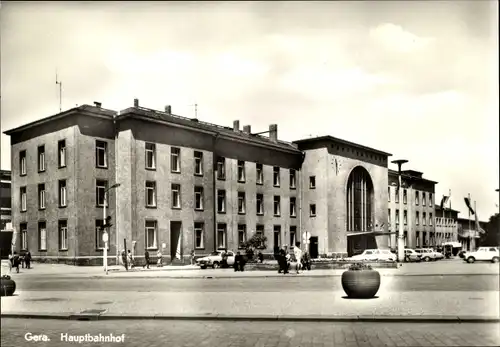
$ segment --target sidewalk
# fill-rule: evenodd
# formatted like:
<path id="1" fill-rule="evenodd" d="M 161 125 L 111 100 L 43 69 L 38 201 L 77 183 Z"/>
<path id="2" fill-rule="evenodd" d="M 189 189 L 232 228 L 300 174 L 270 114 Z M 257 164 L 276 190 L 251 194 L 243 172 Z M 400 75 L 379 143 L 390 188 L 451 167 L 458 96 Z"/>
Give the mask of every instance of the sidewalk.
<path id="1" fill-rule="evenodd" d="M 80 319 L 86 316 L 92 319 L 207 319 L 298 320 L 347 320 L 351 321 L 368 320 L 386 320 L 465 321 L 499 321 L 499 306 L 500 302 L 498 292 L 389 292 L 382 286 L 376 298 L 366 300 L 346 299 L 344 292 L 335 291 L 293 292 L 227 292 L 223 293 L 211 292 L 80 292 L 57 291 L 53 292 L 21 291 L 14 296 L 1 298 L 1 310 L 2 318 L 13 317 L 47 317 L 69 319 Z M 98 309 L 105 311 L 86 314 L 81 311 Z"/>

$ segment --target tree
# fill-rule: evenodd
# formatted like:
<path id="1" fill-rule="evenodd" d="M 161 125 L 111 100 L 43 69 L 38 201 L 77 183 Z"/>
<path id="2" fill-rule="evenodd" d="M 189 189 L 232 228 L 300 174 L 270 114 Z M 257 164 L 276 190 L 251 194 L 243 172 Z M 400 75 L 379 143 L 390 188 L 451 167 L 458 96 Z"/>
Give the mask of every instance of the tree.
<path id="1" fill-rule="evenodd" d="M 254 253 L 255 249 L 265 249 L 266 247 L 267 237 L 260 234 L 254 234 L 250 239 L 245 242 L 242 243 L 242 247 L 246 249 L 245 250 L 248 260 L 252 260 L 254 256 Z"/>
<path id="2" fill-rule="evenodd" d="M 479 244 L 482 246 L 500 246 L 500 216 L 497 212 L 496 214 L 490 217 L 488 222 L 485 227 L 486 233 L 480 235 Z"/>

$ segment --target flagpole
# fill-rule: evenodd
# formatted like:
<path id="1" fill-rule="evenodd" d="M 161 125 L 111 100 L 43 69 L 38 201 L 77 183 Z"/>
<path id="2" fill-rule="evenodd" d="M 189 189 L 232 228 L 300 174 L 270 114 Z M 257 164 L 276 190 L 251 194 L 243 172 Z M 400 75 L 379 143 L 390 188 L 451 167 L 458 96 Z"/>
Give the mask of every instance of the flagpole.
<path id="1" fill-rule="evenodd" d="M 476 217 L 477 222 L 478 220 L 477 212 L 476 201 L 474 201 L 474 202 L 474 209 Z M 474 229 L 477 229 L 479 223 L 476 223 L 476 228 Z M 474 234 L 475 237 L 476 233 L 476 231 Z"/>
<path id="2" fill-rule="evenodd" d="M 469 230 L 468 235 L 469 233 L 469 246 L 471 242 L 471 227 L 470 212 L 470 208 L 468 208 L 468 213 L 469 219 L 468 217 Z M 469 203 L 470 205 L 471 198 L 470 193 L 468 195 Z"/>

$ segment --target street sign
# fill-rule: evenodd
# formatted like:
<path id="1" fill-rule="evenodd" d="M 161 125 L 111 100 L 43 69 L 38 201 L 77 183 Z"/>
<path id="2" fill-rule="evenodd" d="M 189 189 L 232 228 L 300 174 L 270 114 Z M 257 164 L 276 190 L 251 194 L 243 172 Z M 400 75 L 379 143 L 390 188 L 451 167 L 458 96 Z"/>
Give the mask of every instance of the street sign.
<path id="1" fill-rule="evenodd" d="M 102 236 L 103 243 L 104 241 L 105 243 L 108 242 L 109 237 L 107 232 L 104 232 Z"/>
<path id="2" fill-rule="evenodd" d="M 304 232 L 303 235 L 303 243 L 308 244 L 310 244 L 310 240 L 311 234 L 308 232 Z"/>

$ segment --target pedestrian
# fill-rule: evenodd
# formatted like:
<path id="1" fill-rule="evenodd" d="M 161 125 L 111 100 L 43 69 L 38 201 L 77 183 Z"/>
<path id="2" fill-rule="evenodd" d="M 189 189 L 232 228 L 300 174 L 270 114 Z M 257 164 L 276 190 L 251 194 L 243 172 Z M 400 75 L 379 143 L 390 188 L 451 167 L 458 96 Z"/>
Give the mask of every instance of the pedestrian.
<path id="1" fill-rule="evenodd" d="M 296 242 L 294 249 L 294 253 L 297 263 L 297 270 L 296 268 L 297 274 L 300 272 L 298 271 L 302 269 L 302 250 L 298 247 L 300 247 L 300 243 L 298 242 Z"/>
<path id="2" fill-rule="evenodd" d="M 133 256 L 130 249 L 129 251 L 128 249 L 128 261 L 130 265 L 131 270 L 134 266 L 134 260 Z"/>
<path id="3" fill-rule="evenodd" d="M 24 256 L 24 258 L 27 270 L 28 269 L 30 269 L 31 255 L 30 251 L 28 250 L 27 250 Z"/>
<path id="4" fill-rule="evenodd" d="M 13 265 L 13 257 L 12 252 L 9 252 L 8 258 L 9 268 L 9 273 L 11 273 Z"/>
<path id="5" fill-rule="evenodd" d="M 191 260 L 191 265 L 195 265 L 195 251 L 196 250 L 192 249 L 190 254 Z"/>
<path id="6" fill-rule="evenodd" d="M 161 250 L 158 250 L 157 253 L 157 267 L 161 267 L 163 266 L 162 261 L 162 255 Z"/>
<path id="7" fill-rule="evenodd" d="M 17 268 L 16 269 L 16 272 L 19 273 L 20 258 L 16 251 L 14 251 L 12 263 L 13 263 L 13 267 Z"/>
<path id="8" fill-rule="evenodd" d="M 311 270 L 311 261 L 309 253 L 306 250 L 303 255 L 302 261 L 303 269 Z"/>
<path id="9" fill-rule="evenodd" d="M 282 270 L 284 275 L 288 273 L 288 266 L 286 257 L 287 255 L 284 249 L 281 249 L 279 252 L 278 260 L 279 266 L 279 271 L 277 272 L 281 273 Z"/>
<path id="10" fill-rule="evenodd" d="M 123 266 L 125 267 L 128 272 L 127 257 L 125 251 L 126 250 L 122 250 L 121 254 L 121 258 Z"/>
<path id="11" fill-rule="evenodd" d="M 244 270 L 244 259 L 240 252 L 238 251 L 235 257 L 234 265 L 234 272 L 239 271 L 243 272 Z"/>
<path id="12" fill-rule="evenodd" d="M 144 264 L 143 268 L 147 267 L 147 269 L 150 269 L 149 264 L 150 260 L 150 256 L 148 251 L 147 250 L 146 248 L 145 251 L 144 255 L 145 259 L 145 266 Z"/>
<path id="13" fill-rule="evenodd" d="M 19 259 L 22 267 L 24 270 L 25 264 L 24 253 L 20 253 L 19 255 Z"/>
<path id="14" fill-rule="evenodd" d="M 262 252 L 259 251 L 258 256 L 258 261 L 261 263 L 263 263 L 263 259 L 264 259 Z"/>

